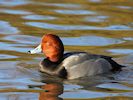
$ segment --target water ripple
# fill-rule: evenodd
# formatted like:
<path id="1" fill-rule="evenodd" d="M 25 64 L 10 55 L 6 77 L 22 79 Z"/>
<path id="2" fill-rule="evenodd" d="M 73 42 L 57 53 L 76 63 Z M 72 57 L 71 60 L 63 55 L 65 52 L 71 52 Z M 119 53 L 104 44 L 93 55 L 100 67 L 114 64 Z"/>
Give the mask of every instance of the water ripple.
<path id="1" fill-rule="evenodd" d="M 125 37 L 122 39 L 129 41 L 133 41 L 133 37 Z"/>
<path id="2" fill-rule="evenodd" d="M 0 50 L 6 50 L 10 51 L 8 50 L 13 51 L 22 52 L 26 53 L 27 52 L 27 48 L 23 48 L 23 46 L 19 44 L 9 44 L 1 43 L 0 41 Z M 17 48 L 17 46 L 18 46 L 18 47 Z M 7 48 L 8 48 L 8 49 L 7 50 Z"/>
<path id="3" fill-rule="evenodd" d="M 115 44 L 119 44 L 125 42 L 119 39 L 109 38 L 108 38 L 96 36 L 83 36 L 81 37 L 72 37 L 62 38 L 64 44 L 67 45 L 71 45 L 86 46 L 103 46 Z"/>
<path id="4" fill-rule="evenodd" d="M 42 28 L 47 29 L 62 30 L 133 30 L 133 29 L 127 26 L 123 25 L 113 25 L 106 27 L 100 27 L 92 26 L 78 25 L 58 25 L 45 23 L 39 22 L 27 22 L 24 24 L 31 26 Z"/>
<path id="5" fill-rule="evenodd" d="M 133 50 L 131 49 L 110 49 L 106 51 L 111 52 L 115 54 L 132 54 L 133 52 Z"/>
<path id="6" fill-rule="evenodd" d="M 69 97 L 70 98 L 75 98 L 73 99 L 77 98 L 77 100 L 80 99 L 86 99 L 86 98 L 90 99 L 95 98 L 100 98 L 107 97 L 108 98 L 109 97 L 118 96 L 118 97 L 123 95 L 132 97 L 130 93 L 131 92 L 121 93 L 115 93 L 101 92 L 90 91 L 84 90 L 80 90 L 78 94 L 77 91 L 72 91 L 68 93 L 66 92 L 61 95 L 61 97 L 65 98 Z"/>
<path id="7" fill-rule="evenodd" d="M 40 38 L 34 37 L 34 36 L 20 35 L 10 35 L 8 36 L 7 36 L 2 39 L 7 40 L 8 40 L 21 44 L 27 44 L 25 45 L 30 44 L 37 44 L 38 42 L 39 40 L 40 42 Z M 34 41 L 33 42 L 33 40 L 34 40 Z"/>
<path id="8" fill-rule="evenodd" d="M 26 0 L 0 0 L 0 5 L 9 6 L 15 6 L 27 4 L 30 3 Z"/>
<path id="9" fill-rule="evenodd" d="M 101 0 L 87 0 L 90 2 L 96 2 L 97 3 L 103 1 Z"/>
<path id="10" fill-rule="evenodd" d="M 65 14 L 78 15 L 92 15 L 96 14 L 96 12 L 85 10 L 52 10 L 56 12 L 56 13 Z"/>
<path id="11" fill-rule="evenodd" d="M 41 5 L 52 6 L 60 7 L 67 8 L 80 8 L 81 6 L 82 5 L 76 4 L 72 4 L 66 3 L 68 4 L 58 3 L 37 3 Z"/>
<path id="12" fill-rule="evenodd" d="M 6 59 L 17 58 L 17 56 L 10 55 L 6 54 L 0 54 L 0 59 Z"/>
<path id="13" fill-rule="evenodd" d="M 130 27 L 125 25 L 111 25 L 107 27 L 104 28 L 111 30 L 133 30 L 133 28 Z"/>
<path id="14" fill-rule="evenodd" d="M 9 14 L 22 15 L 32 14 L 32 13 L 27 11 L 21 10 L 17 10 L 5 9 L 0 9 L 0 12 Z"/>
<path id="15" fill-rule="evenodd" d="M 0 25 L 1 25 L 0 29 L 0 33 L 5 34 L 9 34 L 18 33 L 19 31 L 17 28 L 10 25 L 9 22 L 4 21 L 0 21 Z"/>
<path id="16" fill-rule="evenodd" d="M 58 18 L 51 16 L 36 15 L 25 15 L 27 16 L 23 16 L 22 18 L 30 20 L 53 20 Z"/>
<path id="17" fill-rule="evenodd" d="M 111 84 L 113 83 L 104 83 L 106 84 L 101 84 L 96 86 L 96 87 L 105 88 L 115 89 L 124 90 L 133 90 L 133 88 L 120 84 L 116 83 Z"/>
<path id="18" fill-rule="evenodd" d="M 105 22 L 103 21 L 107 20 L 108 16 L 88 16 L 90 17 L 85 17 L 84 20 L 88 22 Z"/>
<path id="19" fill-rule="evenodd" d="M 118 8 L 122 9 L 126 9 L 130 10 L 133 9 L 133 7 L 127 6 L 115 6 Z"/>

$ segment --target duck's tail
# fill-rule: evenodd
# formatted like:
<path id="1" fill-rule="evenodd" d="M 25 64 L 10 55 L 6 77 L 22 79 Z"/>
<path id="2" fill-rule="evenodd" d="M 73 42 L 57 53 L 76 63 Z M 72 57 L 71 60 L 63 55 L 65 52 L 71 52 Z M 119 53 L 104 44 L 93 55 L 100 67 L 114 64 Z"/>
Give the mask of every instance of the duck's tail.
<path id="1" fill-rule="evenodd" d="M 122 69 L 122 67 L 127 67 L 123 65 L 121 65 L 119 64 L 112 59 L 112 57 L 106 56 L 102 56 L 102 58 L 106 59 L 111 65 L 112 66 L 112 70 L 110 70 L 114 72 L 117 71 L 121 71 Z"/>
<path id="2" fill-rule="evenodd" d="M 110 58 L 108 61 L 109 61 L 112 67 L 112 71 L 114 72 L 117 71 L 121 71 L 122 69 L 122 67 L 127 67 L 123 65 L 121 65 L 119 64 Z"/>

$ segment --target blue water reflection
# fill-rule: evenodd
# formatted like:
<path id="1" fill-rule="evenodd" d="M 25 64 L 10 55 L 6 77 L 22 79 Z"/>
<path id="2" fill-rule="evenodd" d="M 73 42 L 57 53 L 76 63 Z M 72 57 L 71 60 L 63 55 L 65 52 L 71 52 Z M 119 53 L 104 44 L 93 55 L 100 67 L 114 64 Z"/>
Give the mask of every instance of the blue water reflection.
<path id="1" fill-rule="evenodd" d="M 81 37 L 72 37 L 62 38 L 64 44 L 67 45 L 72 45 L 87 46 L 103 46 L 115 44 L 119 44 L 125 42 L 119 39 L 109 38 L 108 38 L 96 36 L 83 36 Z"/>
<path id="2" fill-rule="evenodd" d="M 133 88 L 130 87 L 130 88 L 127 86 L 117 83 L 111 84 L 113 83 L 106 83 L 98 85 L 96 87 L 104 88 L 108 88 L 109 89 L 110 88 L 124 90 L 133 90 Z"/>
<path id="3" fill-rule="evenodd" d="M 117 8 L 124 9 L 132 10 L 133 8 L 133 7 L 129 6 L 116 6 Z"/>
<path id="4" fill-rule="evenodd" d="M 37 4 L 41 5 L 50 6 L 60 7 L 67 8 L 81 8 L 81 5 L 77 4 L 73 4 L 69 3 L 65 4 L 66 3 L 62 4 L 64 3 L 40 3 L 38 2 Z M 35 3 L 37 2 L 33 2 Z"/>
<path id="5" fill-rule="evenodd" d="M 10 36 L 6 36 L 2 39 L 5 40 L 15 42 L 21 45 L 25 45 L 32 44 L 30 45 L 34 44 L 38 44 L 38 43 L 40 40 L 40 38 L 34 36 L 20 35 L 8 35 Z M 34 41 L 33 42 L 33 40 L 34 40 Z"/>
<path id="6" fill-rule="evenodd" d="M 106 51 L 111 52 L 115 54 L 132 54 L 133 52 L 133 50 L 131 49 L 110 49 Z"/>
<path id="7" fill-rule="evenodd" d="M 0 21 L 0 26 L 1 24 L 0 29 L 0 33 L 3 34 L 13 34 L 21 32 L 19 31 L 18 28 L 11 26 L 9 22 L 4 21 Z"/>
<path id="8" fill-rule="evenodd" d="M 101 0 L 87 0 L 91 2 L 97 2 L 95 3 L 102 2 L 102 0 Z"/>
<path id="9" fill-rule="evenodd" d="M 0 54 L 0 59 L 6 59 L 17 58 L 17 56 L 10 55 L 4 54 Z"/>
<path id="10" fill-rule="evenodd" d="M 32 14 L 32 13 L 27 11 L 21 10 L 17 10 L 5 9 L 0 9 L 0 12 L 3 13 L 12 14 L 19 15 L 23 15 Z"/>
<path id="11" fill-rule="evenodd" d="M 92 15 L 96 14 L 96 12 L 85 10 L 52 10 L 56 12 L 56 13 L 65 14 L 78 15 Z"/>
<path id="12" fill-rule="evenodd" d="M 8 53 L 10 51 L 11 52 L 15 50 L 17 52 L 22 52 L 26 53 L 27 51 L 24 47 L 27 45 L 14 44 L 10 44 L 0 43 L 0 50 L 4 50 L 3 51 L 5 50 L 6 51 L 8 47 Z"/>
<path id="13" fill-rule="evenodd" d="M 0 5 L 9 6 L 15 6 L 27 4 L 29 3 L 28 0 L 0 0 Z"/>
<path id="14" fill-rule="evenodd" d="M 61 25 L 53 24 L 38 22 L 26 22 L 25 24 L 27 25 L 36 27 L 41 28 L 47 29 L 62 30 L 133 30 L 133 28 L 127 27 L 129 26 L 121 25 L 113 25 L 105 27 L 99 27 L 93 26 L 79 25 Z"/>
<path id="15" fill-rule="evenodd" d="M 90 22 L 103 22 L 107 21 L 108 17 L 109 16 L 87 16 L 89 17 L 85 17 L 84 20 Z"/>
<path id="16" fill-rule="evenodd" d="M 53 20 L 58 18 L 51 16 L 36 15 L 27 15 L 22 17 L 23 19 L 32 20 Z"/>

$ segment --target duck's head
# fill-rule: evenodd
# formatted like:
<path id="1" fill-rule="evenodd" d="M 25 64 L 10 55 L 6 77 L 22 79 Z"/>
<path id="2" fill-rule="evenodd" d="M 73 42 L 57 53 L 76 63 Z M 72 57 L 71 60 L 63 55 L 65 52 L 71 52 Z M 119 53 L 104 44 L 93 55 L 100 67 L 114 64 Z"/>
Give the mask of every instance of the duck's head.
<path id="1" fill-rule="evenodd" d="M 43 52 L 47 59 L 48 59 L 52 62 L 57 62 L 61 60 L 63 56 L 64 48 L 63 44 L 61 40 L 58 36 L 51 34 L 47 34 L 43 36 L 40 45 L 39 43 L 39 47 L 38 45 L 35 49 L 29 51 L 29 53 L 33 54 Z"/>

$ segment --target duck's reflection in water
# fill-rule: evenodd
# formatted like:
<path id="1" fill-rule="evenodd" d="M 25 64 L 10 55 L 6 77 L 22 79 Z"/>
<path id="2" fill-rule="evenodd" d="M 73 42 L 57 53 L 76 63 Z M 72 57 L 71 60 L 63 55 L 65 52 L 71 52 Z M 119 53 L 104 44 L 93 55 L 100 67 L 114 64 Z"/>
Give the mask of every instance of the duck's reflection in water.
<path id="1" fill-rule="evenodd" d="M 61 95 L 63 92 L 63 84 L 57 83 L 49 83 L 47 84 L 46 84 L 40 87 L 43 89 L 48 91 L 44 92 L 41 92 L 39 96 L 39 100 L 64 100 L 58 96 Z"/>

